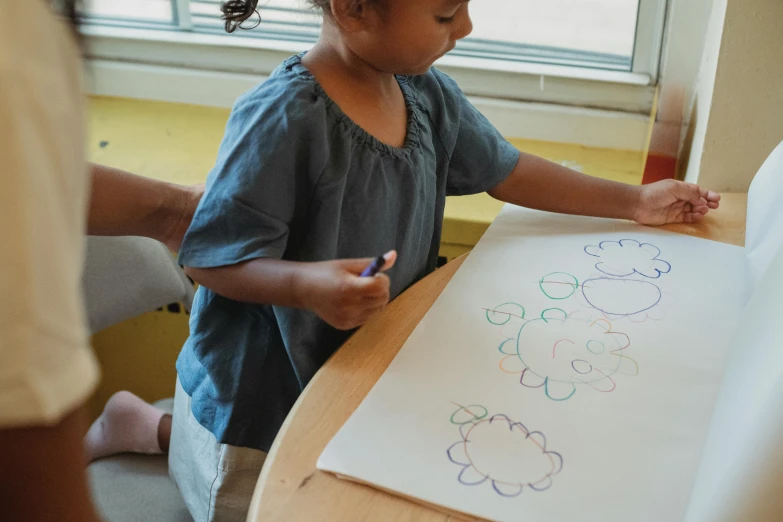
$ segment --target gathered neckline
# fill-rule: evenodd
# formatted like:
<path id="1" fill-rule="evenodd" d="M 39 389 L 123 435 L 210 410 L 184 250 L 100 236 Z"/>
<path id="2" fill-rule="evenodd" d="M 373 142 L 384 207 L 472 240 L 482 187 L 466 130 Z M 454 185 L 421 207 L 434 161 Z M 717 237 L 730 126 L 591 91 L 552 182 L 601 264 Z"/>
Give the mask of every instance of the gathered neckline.
<path id="1" fill-rule="evenodd" d="M 316 94 L 324 100 L 328 108 L 336 117 L 339 123 L 359 141 L 382 154 L 397 157 L 404 157 L 409 155 L 411 151 L 419 146 L 419 137 L 420 115 L 414 93 L 409 83 L 409 77 L 404 75 L 394 75 L 400 88 L 405 102 L 407 115 L 406 135 L 403 147 L 395 147 L 381 141 L 352 120 L 326 92 L 310 70 L 302 64 L 301 59 L 307 53 L 301 53 L 290 58 L 284 62 L 285 68 L 309 79 L 313 82 Z"/>

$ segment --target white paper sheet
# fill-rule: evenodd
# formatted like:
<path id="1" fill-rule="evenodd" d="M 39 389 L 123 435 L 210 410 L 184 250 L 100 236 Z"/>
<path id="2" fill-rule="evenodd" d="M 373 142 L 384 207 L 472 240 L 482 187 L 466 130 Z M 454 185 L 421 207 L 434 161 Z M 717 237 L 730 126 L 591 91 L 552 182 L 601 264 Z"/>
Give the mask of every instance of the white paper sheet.
<path id="1" fill-rule="evenodd" d="M 757 286 L 759 281 L 766 271 L 775 254 L 783 243 L 783 214 L 780 210 L 783 199 L 783 141 L 769 157 L 755 176 L 749 191 L 746 230 L 746 248 L 748 263 L 749 290 L 753 291 Z"/>
<path id="2" fill-rule="evenodd" d="M 610 220 L 562 216 L 507 206 L 425 317 L 372 391 L 322 454 L 317 467 L 439 506 L 490 519 L 558 522 L 675 521 L 685 516 L 726 360 L 728 344 L 737 324 L 745 289 L 745 254 L 740 248 Z"/>
<path id="3" fill-rule="evenodd" d="M 783 520 L 783 497 L 780 493 L 783 486 L 783 323 L 780 316 L 783 309 L 783 248 L 781 248 L 762 279 L 741 317 L 740 325 L 734 337 L 719 399 L 717 404 L 687 520 L 691 522 L 734 522 L 738 521 L 769 522 Z"/>

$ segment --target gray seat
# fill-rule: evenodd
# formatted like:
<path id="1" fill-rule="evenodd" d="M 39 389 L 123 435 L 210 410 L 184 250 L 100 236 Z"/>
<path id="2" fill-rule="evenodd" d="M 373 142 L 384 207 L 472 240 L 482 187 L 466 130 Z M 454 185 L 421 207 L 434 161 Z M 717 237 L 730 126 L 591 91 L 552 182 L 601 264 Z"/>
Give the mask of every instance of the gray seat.
<path id="1" fill-rule="evenodd" d="M 174 481 L 169 477 L 167 456 L 157 455 L 123 454 L 98 460 L 89 465 L 88 474 L 93 500 L 103 520 L 110 522 L 193 522 Z M 170 413 L 173 406 L 173 399 L 165 399 L 154 404 Z"/>
<path id="2" fill-rule="evenodd" d="M 111 522 L 192 522 L 192 519 L 173 481 L 169 477 L 166 457 L 128 454 L 115 456 L 91 463 L 88 471 L 94 502 L 102 519 Z"/>
<path id="3" fill-rule="evenodd" d="M 174 302 L 182 302 L 186 309 L 190 309 L 194 293 L 193 287 L 165 245 L 151 239 L 135 237 L 89 237 L 87 244 L 87 255 L 84 274 L 84 291 L 90 329 L 94 333 L 112 325 Z M 176 486 L 169 476 L 167 456 L 126 454 L 110 457 L 93 462 L 87 467 L 94 502 L 103 520 L 110 522 L 188 522 L 193 521 Z M 173 400 L 167 399 L 155 404 L 170 412 Z"/>
<path id="4" fill-rule="evenodd" d="M 194 295 L 194 289 L 188 278 L 176 263 L 173 256 L 166 246 L 155 240 L 139 237 L 102 237 L 92 236 L 87 239 L 87 250 L 83 281 L 88 319 L 91 332 L 95 333 L 107 327 L 174 302 L 182 302 L 186 309 L 190 309 Z"/>

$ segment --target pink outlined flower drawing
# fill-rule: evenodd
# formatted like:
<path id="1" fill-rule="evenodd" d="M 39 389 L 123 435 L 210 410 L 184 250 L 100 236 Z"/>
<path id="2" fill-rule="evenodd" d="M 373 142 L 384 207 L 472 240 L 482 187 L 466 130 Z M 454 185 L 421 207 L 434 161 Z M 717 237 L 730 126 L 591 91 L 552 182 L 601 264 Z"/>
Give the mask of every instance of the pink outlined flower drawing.
<path id="1" fill-rule="evenodd" d="M 631 345 L 629 337 L 624 333 L 613 330 L 612 324 L 604 317 L 595 318 L 593 314 L 583 311 L 568 313 L 561 309 L 548 309 L 532 320 L 525 319 L 523 306 L 507 303 L 486 312 L 487 319 L 494 324 L 501 326 L 506 337 L 498 348 L 503 356 L 499 366 L 504 373 L 518 375 L 520 384 L 527 388 L 540 388 L 553 401 L 564 401 L 573 397 L 578 388 L 588 386 L 597 391 L 607 393 L 613 392 L 617 386 L 615 379 L 617 375 L 635 376 L 639 370 L 636 362 L 624 353 Z"/>

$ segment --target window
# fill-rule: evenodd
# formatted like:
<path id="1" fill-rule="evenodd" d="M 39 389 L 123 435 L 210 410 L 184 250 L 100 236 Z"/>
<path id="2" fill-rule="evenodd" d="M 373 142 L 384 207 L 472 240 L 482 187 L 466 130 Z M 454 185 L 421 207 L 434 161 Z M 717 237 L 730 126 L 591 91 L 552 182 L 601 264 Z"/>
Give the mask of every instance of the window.
<path id="1" fill-rule="evenodd" d="M 638 0 L 483 0 L 471 3 L 472 15 L 475 19 L 474 30 L 470 38 L 463 43 L 459 52 L 484 57 L 499 57 L 540 62 L 631 71 L 638 6 Z"/>
<path id="2" fill-rule="evenodd" d="M 474 22 L 474 34 L 459 43 L 452 55 L 486 59 L 552 64 L 632 72 L 634 67 L 635 50 L 646 55 L 660 51 L 645 44 L 636 49 L 639 26 L 646 33 L 651 25 L 660 25 L 655 15 L 662 13 L 663 0 L 476 0 L 469 5 Z M 220 19 L 220 0 L 85 0 L 85 14 L 90 22 L 112 25 L 162 28 L 199 33 L 223 34 L 223 25 Z M 257 28 L 224 37 L 255 37 L 311 44 L 318 36 L 321 16 L 307 6 L 306 0 L 263 0 L 259 3 L 261 22 Z M 649 56 L 645 56 L 645 63 L 651 63 Z M 640 4 L 644 4 L 648 9 L 640 10 Z"/>
<path id="3" fill-rule="evenodd" d="M 83 12 L 92 22 L 110 24 L 119 22 L 160 23 L 170 27 L 173 20 L 173 6 L 171 0 L 127 0 L 123 1 L 109 0 L 83 0 Z"/>
<path id="4" fill-rule="evenodd" d="M 276 0 L 268 1 L 260 0 L 258 10 L 262 21 L 257 28 L 247 31 L 239 31 L 234 36 L 255 36 L 307 43 L 315 42 L 320 32 L 321 15 L 314 10 L 306 7 L 305 0 Z M 194 31 L 201 32 L 224 33 L 224 25 L 220 19 L 221 13 L 219 0 L 190 0 L 189 4 L 192 27 Z M 258 20 L 255 16 L 243 24 L 252 27 Z"/>
<path id="5" fill-rule="evenodd" d="M 474 24 L 473 34 L 459 43 L 453 51 L 436 64 L 456 79 L 467 94 L 480 97 L 616 110 L 640 115 L 649 113 L 653 105 L 667 0 L 474 0 L 469 4 Z M 255 29 L 226 34 L 220 19 L 220 0 L 83 0 L 83 30 L 86 36 L 88 58 L 118 63 L 182 68 L 187 70 L 227 74 L 267 75 L 290 54 L 307 49 L 318 37 L 322 17 L 304 0 L 260 0 L 261 23 Z M 202 88 L 191 80 L 189 88 Z"/>

